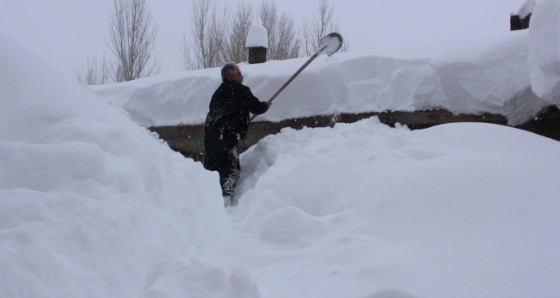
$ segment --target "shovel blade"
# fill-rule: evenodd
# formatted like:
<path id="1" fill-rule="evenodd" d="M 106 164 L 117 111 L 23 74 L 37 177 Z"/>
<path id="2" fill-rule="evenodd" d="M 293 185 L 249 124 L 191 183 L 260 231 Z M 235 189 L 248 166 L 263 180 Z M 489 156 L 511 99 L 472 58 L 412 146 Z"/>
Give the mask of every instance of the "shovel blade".
<path id="1" fill-rule="evenodd" d="M 343 43 L 343 39 L 341 35 L 339 33 L 333 32 L 334 33 L 330 33 L 323 37 L 319 40 L 319 54 L 324 53 L 326 53 L 329 57 L 338 51 L 341 47 Z"/>

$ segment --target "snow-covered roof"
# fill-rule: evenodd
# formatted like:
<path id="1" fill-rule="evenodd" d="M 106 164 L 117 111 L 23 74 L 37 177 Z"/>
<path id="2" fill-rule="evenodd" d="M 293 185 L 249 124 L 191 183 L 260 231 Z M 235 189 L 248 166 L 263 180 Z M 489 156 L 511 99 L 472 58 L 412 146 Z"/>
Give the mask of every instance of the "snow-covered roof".
<path id="1" fill-rule="evenodd" d="M 553 0 L 543 0 L 535 8 L 530 29 L 523 32 L 505 32 L 480 40 L 473 40 L 427 58 L 410 60 L 370 55 L 358 52 L 337 53 L 331 57 L 321 56 L 312 63 L 276 98 L 271 109 L 256 120 L 280 121 L 293 118 L 344 113 L 378 112 L 387 110 L 412 111 L 424 109 L 443 108 L 455 113 L 477 114 L 488 113 L 504 115 L 512 125 L 522 124 L 534 117 L 543 107 L 552 104 L 560 105 L 560 51 L 556 45 L 560 43 L 560 30 L 557 25 L 560 21 L 560 4 Z M 221 82 L 218 68 L 214 68 L 149 78 L 130 82 L 92 88 L 101 97 L 130 114 L 133 120 L 145 126 L 155 126 L 185 124 L 199 124 L 204 121 L 211 95 Z M 268 100 L 308 58 L 299 58 L 285 61 L 270 61 L 256 65 L 240 64 L 245 76 L 244 84 L 252 88 L 253 93 L 261 100 Z M 537 96 L 520 98 L 515 95 L 532 89 Z"/>
<path id="2" fill-rule="evenodd" d="M 518 12 L 518 16 L 522 19 L 523 19 L 533 12 L 534 9 L 536 5 L 536 1 L 534 0 L 527 0 L 520 8 Z"/>
<path id="3" fill-rule="evenodd" d="M 507 116 L 511 124 L 520 124 L 534 117 L 548 102 L 534 97 L 521 102 L 511 102 L 515 95 L 531 87 L 528 53 L 529 35 L 527 31 L 511 33 L 496 37 L 493 42 L 475 43 L 458 46 L 456 50 L 439 54 L 431 58 L 409 60 L 352 53 L 337 53 L 330 57 L 322 55 L 311 64 L 276 98 L 271 109 L 256 120 L 280 121 L 293 118 L 341 113 L 375 112 L 388 110 L 413 111 L 422 109 L 443 108 L 455 113 L 466 113 L 470 114 L 491 113 Z M 93 88 L 98 95 L 130 114 L 133 120 L 145 126 L 153 126 L 202 123 L 206 116 L 211 95 L 221 82 L 219 68 L 215 68 L 181 73 L 177 75 L 155 77 L 124 83 Z M 268 100 L 308 58 L 299 58 L 285 61 L 270 61 L 257 65 L 239 64 L 245 76 L 244 84 L 252 88 L 253 93 L 261 100 Z M 532 30 L 539 30 L 537 21 Z"/>

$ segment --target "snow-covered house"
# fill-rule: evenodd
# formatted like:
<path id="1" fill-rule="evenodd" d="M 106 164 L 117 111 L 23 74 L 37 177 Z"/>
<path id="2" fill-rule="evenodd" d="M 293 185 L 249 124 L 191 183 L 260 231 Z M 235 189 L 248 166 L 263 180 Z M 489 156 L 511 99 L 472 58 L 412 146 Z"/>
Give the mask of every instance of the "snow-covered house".
<path id="1" fill-rule="evenodd" d="M 557 108 L 560 104 L 560 69 L 560 53 L 557 48 L 560 32 L 557 26 L 560 14 L 554 13 L 560 6 L 556 1 L 543 0 L 535 8 L 530 29 L 516 32 L 505 31 L 489 41 L 474 43 L 423 59 L 403 59 L 348 52 L 338 53 L 329 57 L 322 55 L 310 65 L 278 96 L 270 110 L 254 120 L 246 142 L 247 148 L 268 134 L 276 133 L 286 126 L 295 128 L 333 125 L 338 122 L 352 122 L 375 115 L 384 123 L 391 125 L 405 125 L 413 129 L 453 122 L 487 122 L 517 127 L 560 140 L 560 113 Z M 186 155 L 195 156 L 202 154 L 203 123 L 206 116 L 210 97 L 221 81 L 218 68 L 187 72 L 177 76 L 148 78 L 138 81 L 94 88 L 97 94 L 127 112 L 133 120 L 158 133 L 170 146 Z M 245 75 L 245 83 L 260 100 L 268 100 L 308 58 L 299 58 L 285 61 L 270 61 L 258 64 L 239 64 Z M 263 46 L 266 39 L 266 30 L 254 30 L 248 37 L 247 46 Z"/>

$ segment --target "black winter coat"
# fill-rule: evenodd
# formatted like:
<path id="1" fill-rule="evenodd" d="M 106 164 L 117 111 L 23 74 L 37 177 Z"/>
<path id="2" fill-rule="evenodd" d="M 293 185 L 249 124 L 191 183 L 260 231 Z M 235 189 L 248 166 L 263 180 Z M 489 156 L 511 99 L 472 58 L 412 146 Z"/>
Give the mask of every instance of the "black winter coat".
<path id="1" fill-rule="evenodd" d="M 239 134 L 242 139 L 246 138 L 250 117 L 250 113 L 257 114 L 262 114 L 268 110 L 268 103 L 259 101 L 252 93 L 249 87 L 235 81 L 229 80 L 224 80 L 213 95 L 209 106 L 210 110 L 205 121 L 205 130 L 221 131 L 223 134 L 231 135 Z"/>

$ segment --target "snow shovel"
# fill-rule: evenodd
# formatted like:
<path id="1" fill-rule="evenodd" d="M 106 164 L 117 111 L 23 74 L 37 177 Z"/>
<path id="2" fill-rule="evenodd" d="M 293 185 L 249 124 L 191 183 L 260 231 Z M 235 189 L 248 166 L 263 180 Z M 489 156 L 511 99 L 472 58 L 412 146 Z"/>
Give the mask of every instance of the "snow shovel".
<path id="1" fill-rule="evenodd" d="M 338 51 L 341 47 L 343 42 L 343 37 L 338 33 L 334 32 L 326 35 L 319 40 L 319 50 L 306 61 L 289 79 L 267 102 L 270 104 L 306 67 L 315 59 L 322 53 L 326 53 L 329 57 Z M 254 115 L 250 118 L 249 122 L 250 122 L 258 115 Z"/>

